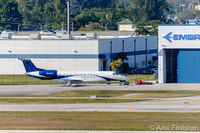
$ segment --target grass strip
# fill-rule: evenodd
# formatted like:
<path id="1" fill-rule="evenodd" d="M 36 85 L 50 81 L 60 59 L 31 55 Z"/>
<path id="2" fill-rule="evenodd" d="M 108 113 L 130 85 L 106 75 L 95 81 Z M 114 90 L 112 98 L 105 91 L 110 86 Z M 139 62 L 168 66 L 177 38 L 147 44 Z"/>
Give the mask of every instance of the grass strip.
<path id="1" fill-rule="evenodd" d="M 116 103 L 133 102 L 143 101 L 147 101 L 150 99 L 18 99 L 12 98 L 14 99 L 10 99 L 4 98 L 6 99 L 0 99 L 0 104 L 70 104 L 87 103 Z"/>
<path id="2" fill-rule="evenodd" d="M 16 130 L 142 130 L 165 131 L 199 131 L 200 128 L 180 128 L 184 126 L 196 127 L 200 127 L 200 115 L 196 113 L 163 113 L 129 112 L 0 112 L 0 129 L 3 130 L 15 129 Z"/>
<path id="3" fill-rule="evenodd" d="M 121 90 L 123 91 L 119 90 L 72 90 L 70 91 L 60 92 L 55 94 L 47 95 L 0 95 L 0 97 L 90 97 L 91 95 L 102 96 L 107 96 L 113 98 L 115 97 L 120 98 L 157 98 L 167 98 L 184 97 L 200 95 L 200 91 L 174 91 L 160 90 L 156 91 L 152 90 Z M 125 96 L 129 94 L 138 94 L 140 95 Z"/>
<path id="4" fill-rule="evenodd" d="M 55 97 L 88 97 L 92 95 L 103 95 L 111 97 L 124 97 L 124 95 L 131 94 L 140 94 L 138 95 L 131 96 L 131 97 L 136 98 L 169 98 L 180 97 L 191 96 L 200 95 L 200 91 L 166 91 L 158 90 L 160 91 L 144 90 L 131 90 L 129 91 L 125 90 L 121 91 L 115 90 L 71 90 L 73 91 L 69 91 L 53 94 L 50 96 Z"/>

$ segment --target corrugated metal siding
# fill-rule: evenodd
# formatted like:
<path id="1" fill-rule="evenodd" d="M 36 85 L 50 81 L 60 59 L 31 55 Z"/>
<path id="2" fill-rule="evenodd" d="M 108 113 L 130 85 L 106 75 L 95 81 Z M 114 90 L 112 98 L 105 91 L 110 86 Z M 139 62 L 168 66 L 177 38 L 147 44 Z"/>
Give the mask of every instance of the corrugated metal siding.
<path id="1" fill-rule="evenodd" d="M 180 49 L 179 51 L 178 49 L 177 60 L 177 82 L 180 83 L 200 83 L 200 49 Z"/>

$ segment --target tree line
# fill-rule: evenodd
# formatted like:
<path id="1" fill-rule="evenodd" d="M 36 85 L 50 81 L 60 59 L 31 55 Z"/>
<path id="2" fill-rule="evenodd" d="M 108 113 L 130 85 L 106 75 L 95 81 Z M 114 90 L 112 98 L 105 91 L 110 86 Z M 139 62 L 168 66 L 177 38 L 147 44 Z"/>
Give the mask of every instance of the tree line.
<path id="1" fill-rule="evenodd" d="M 136 23 L 140 26 L 145 25 L 145 23 L 149 24 L 153 22 L 160 23 L 166 23 L 166 14 L 170 11 L 170 7 L 166 0 L 71 0 L 71 14 L 73 25 L 73 30 L 117 30 L 117 22 L 118 22 L 124 19 L 128 19 Z M 66 4 L 67 0 L 0 0 L 0 29 L 2 30 L 9 29 L 13 30 L 17 30 L 18 26 L 29 27 L 35 27 L 33 26 L 41 27 L 44 29 L 61 29 L 62 27 L 66 28 L 67 16 Z"/>

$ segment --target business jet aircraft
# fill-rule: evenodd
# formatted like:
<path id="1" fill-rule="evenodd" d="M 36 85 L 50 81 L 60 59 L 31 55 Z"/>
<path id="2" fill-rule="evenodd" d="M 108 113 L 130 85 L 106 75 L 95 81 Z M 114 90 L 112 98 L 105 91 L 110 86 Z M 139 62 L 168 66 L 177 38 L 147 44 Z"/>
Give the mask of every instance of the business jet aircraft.
<path id="1" fill-rule="evenodd" d="M 37 68 L 32 62 L 31 60 L 27 59 L 18 59 L 21 60 L 23 62 L 27 75 L 27 76 L 43 80 L 52 80 L 66 83 L 66 86 L 70 86 L 72 83 L 81 82 L 94 82 L 103 81 L 107 81 L 107 84 L 110 84 L 110 81 L 120 81 L 120 85 L 129 85 L 128 78 L 124 76 L 118 74 L 118 73 L 111 71 L 74 71 L 76 72 L 69 71 L 65 71 L 49 70 Z"/>

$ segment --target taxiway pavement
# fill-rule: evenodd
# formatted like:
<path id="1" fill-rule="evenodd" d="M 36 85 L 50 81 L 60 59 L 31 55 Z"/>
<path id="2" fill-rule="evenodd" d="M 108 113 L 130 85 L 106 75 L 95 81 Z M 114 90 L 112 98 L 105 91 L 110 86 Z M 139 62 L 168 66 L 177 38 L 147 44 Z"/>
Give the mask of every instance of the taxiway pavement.
<path id="1" fill-rule="evenodd" d="M 93 111 L 100 112 L 193 112 L 200 113 L 200 101 L 197 97 L 191 98 L 193 97 L 188 98 L 182 97 L 184 98 L 175 98 L 157 99 L 149 101 L 134 102 L 126 103 L 105 103 L 77 104 L 0 104 L 0 111 L 65 111 L 69 112 L 78 111 L 95 112 Z"/>
<path id="2" fill-rule="evenodd" d="M 200 113 L 200 96 L 195 96 L 193 97 L 171 98 L 160 98 L 148 101 L 135 102 L 125 103 L 105 103 L 83 104 L 0 104 L 0 111 L 88 111 L 111 112 L 193 112 Z M 132 84 L 128 86 L 121 86 L 117 84 L 108 85 L 102 84 L 94 84 L 90 85 L 76 85 L 73 87 L 64 87 L 64 85 L 18 85 L 20 86 L 14 85 L 4 85 L 0 86 L 0 95 L 47 95 L 60 92 L 72 90 L 186 90 L 190 91 L 193 90 L 200 91 L 200 84 L 160 84 L 150 85 L 136 86 Z"/>
<path id="3" fill-rule="evenodd" d="M 163 84 L 145 85 L 139 85 L 131 84 L 128 86 L 121 86 L 118 84 L 106 85 L 108 84 L 98 84 L 80 85 L 74 85 L 71 87 L 66 87 L 63 85 L 57 84 L 55 85 L 0 85 L 0 95 L 48 95 L 60 92 L 74 90 L 181 90 L 196 91 L 200 91 L 200 84 Z"/>

